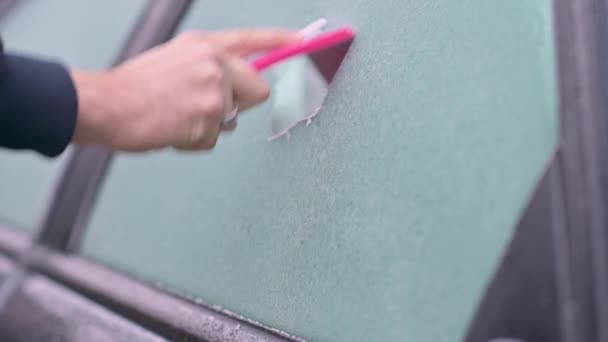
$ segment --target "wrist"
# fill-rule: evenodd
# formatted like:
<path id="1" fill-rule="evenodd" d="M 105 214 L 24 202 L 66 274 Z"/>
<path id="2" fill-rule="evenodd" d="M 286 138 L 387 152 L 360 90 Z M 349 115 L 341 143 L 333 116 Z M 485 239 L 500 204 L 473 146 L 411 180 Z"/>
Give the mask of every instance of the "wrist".
<path id="1" fill-rule="evenodd" d="M 73 70 L 71 74 L 76 90 L 78 101 L 78 110 L 76 128 L 71 142 L 79 144 L 102 144 L 106 145 L 111 144 L 112 123 L 115 111 L 113 107 L 111 91 L 113 90 L 110 84 L 110 72 L 104 71 L 89 71 Z"/>

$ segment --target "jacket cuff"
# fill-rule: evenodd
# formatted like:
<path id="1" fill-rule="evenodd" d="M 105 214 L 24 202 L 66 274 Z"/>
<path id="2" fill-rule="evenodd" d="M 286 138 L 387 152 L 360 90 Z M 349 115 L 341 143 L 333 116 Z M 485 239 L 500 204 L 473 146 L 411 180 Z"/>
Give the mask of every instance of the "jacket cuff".
<path id="1" fill-rule="evenodd" d="M 4 112 L 0 117 L 3 127 L 2 131 L 10 133 L 5 142 L 0 136 L 0 142 L 13 146 L 7 146 L 18 149 L 31 149 L 49 157 L 56 157 L 65 150 L 71 141 L 76 125 L 78 107 L 76 90 L 72 79 L 67 69 L 59 63 L 21 56 L 6 54 L 5 59 L 5 69 L 0 86 L 0 107 Z"/>

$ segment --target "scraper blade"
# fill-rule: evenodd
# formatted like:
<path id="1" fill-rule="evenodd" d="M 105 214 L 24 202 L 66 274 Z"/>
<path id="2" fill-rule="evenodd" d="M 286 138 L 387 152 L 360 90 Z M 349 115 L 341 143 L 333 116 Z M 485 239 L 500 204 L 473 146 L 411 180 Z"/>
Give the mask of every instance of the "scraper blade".
<path id="1" fill-rule="evenodd" d="M 352 39 L 349 39 L 326 49 L 315 52 L 309 55 L 309 57 L 325 80 L 328 86 L 332 82 L 344 59 L 352 43 Z"/>

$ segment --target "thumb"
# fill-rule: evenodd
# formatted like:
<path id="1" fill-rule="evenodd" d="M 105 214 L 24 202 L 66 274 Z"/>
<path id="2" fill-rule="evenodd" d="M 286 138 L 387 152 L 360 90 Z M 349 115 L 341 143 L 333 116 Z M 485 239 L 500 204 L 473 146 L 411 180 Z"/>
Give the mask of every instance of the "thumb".
<path id="1" fill-rule="evenodd" d="M 238 103 L 239 109 L 244 110 L 265 100 L 269 95 L 270 90 L 269 86 L 261 76 L 242 59 L 235 57 L 228 57 L 225 63 L 227 72 L 230 78 L 231 83 L 233 87 L 233 91 L 236 102 Z"/>

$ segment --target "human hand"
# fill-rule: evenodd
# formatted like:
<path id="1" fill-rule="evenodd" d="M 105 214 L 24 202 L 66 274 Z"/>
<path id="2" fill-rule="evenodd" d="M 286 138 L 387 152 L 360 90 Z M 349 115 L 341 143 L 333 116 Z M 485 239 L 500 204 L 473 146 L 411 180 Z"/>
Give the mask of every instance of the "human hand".
<path id="1" fill-rule="evenodd" d="M 121 151 L 144 151 L 172 147 L 182 150 L 203 150 L 213 148 L 221 131 L 235 129 L 236 121 L 226 127 L 222 125 L 223 117 L 237 106 L 240 111 L 265 101 L 270 91 L 268 84 L 243 58 L 251 54 L 280 47 L 301 39 L 295 32 L 267 29 L 205 32 L 184 32 L 172 40 L 131 59 L 111 70 L 98 72 L 73 71 L 72 75 L 77 90 L 79 105 L 78 119 L 73 142 L 83 144 L 94 143 L 106 145 Z"/>

